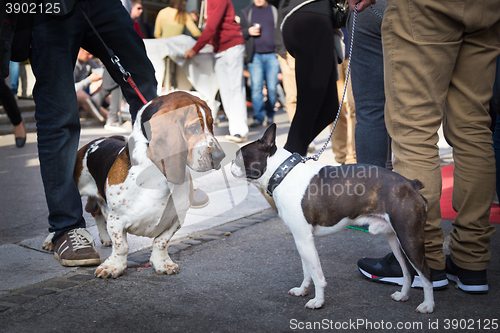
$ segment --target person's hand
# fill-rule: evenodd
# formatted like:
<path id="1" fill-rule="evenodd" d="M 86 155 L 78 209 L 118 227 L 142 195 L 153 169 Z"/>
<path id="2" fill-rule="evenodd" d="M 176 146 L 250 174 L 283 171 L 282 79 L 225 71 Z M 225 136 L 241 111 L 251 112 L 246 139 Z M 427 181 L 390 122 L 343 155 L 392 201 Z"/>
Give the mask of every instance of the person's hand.
<path id="1" fill-rule="evenodd" d="M 184 59 L 192 59 L 196 54 L 194 50 L 190 49 L 185 52 Z"/>
<path id="2" fill-rule="evenodd" d="M 92 73 L 88 76 L 92 79 L 92 82 L 95 82 L 102 79 L 102 75 L 100 75 L 96 73 Z"/>
<path id="3" fill-rule="evenodd" d="M 249 35 L 252 36 L 257 37 L 255 36 L 260 36 L 260 27 L 252 26 L 248 28 Z"/>
<path id="4" fill-rule="evenodd" d="M 352 12 L 354 12 L 356 4 L 360 4 L 358 6 L 358 13 L 362 12 L 363 10 L 372 5 L 376 3 L 376 0 L 348 0 L 349 7 Z"/>

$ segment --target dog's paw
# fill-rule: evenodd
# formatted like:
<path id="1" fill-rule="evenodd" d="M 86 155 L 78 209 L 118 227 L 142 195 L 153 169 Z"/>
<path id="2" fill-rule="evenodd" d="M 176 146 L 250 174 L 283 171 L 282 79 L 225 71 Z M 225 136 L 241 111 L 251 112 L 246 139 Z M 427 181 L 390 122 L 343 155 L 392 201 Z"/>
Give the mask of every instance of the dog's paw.
<path id="1" fill-rule="evenodd" d="M 322 307 L 325 301 L 324 299 L 315 298 L 310 300 L 306 303 L 305 307 L 311 309 L 317 309 Z"/>
<path id="2" fill-rule="evenodd" d="M 398 291 L 392 294 L 391 297 L 393 300 L 398 301 L 404 302 L 408 300 L 409 298 L 409 296 L 402 293 Z"/>
<path id="3" fill-rule="evenodd" d="M 432 313 L 434 310 L 434 304 L 433 302 L 430 304 L 424 301 L 424 302 L 419 305 L 416 309 L 415 311 L 421 313 Z"/>
<path id="4" fill-rule="evenodd" d="M 293 288 L 288 291 L 288 294 L 295 296 L 305 296 L 309 293 L 308 292 L 307 288 L 295 287 L 297 288 Z"/>
<path id="5" fill-rule="evenodd" d="M 109 258 L 99 266 L 97 268 L 95 271 L 94 275 L 97 277 L 102 278 L 116 278 L 121 275 L 122 275 L 126 268 L 126 261 L 125 259 L 125 264 L 120 263 L 116 261 L 110 260 Z"/>
<path id="6" fill-rule="evenodd" d="M 46 238 L 43 243 L 42 246 L 43 249 L 48 251 L 53 252 L 54 250 L 54 244 L 52 243 L 52 239 L 54 235 L 54 233 L 50 233 Z"/>
<path id="7" fill-rule="evenodd" d="M 157 274 L 162 274 L 171 275 L 180 273 L 180 269 L 178 265 L 172 262 L 169 263 L 165 262 L 159 265 L 157 265 L 153 264 L 153 268 L 154 268 Z"/>
<path id="8" fill-rule="evenodd" d="M 106 247 L 110 247 L 112 244 L 112 242 L 108 235 L 106 240 L 106 237 L 100 237 L 100 241 L 102 245 L 102 246 Z"/>

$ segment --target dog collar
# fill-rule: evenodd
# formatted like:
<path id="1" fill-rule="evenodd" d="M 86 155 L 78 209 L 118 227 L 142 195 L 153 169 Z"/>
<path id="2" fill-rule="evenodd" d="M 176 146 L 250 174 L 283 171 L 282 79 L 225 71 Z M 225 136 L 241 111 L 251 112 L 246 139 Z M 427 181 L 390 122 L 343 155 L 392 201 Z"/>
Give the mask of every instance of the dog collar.
<path id="1" fill-rule="evenodd" d="M 303 161 L 302 156 L 296 153 L 294 153 L 286 159 L 277 169 L 273 174 L 270 180 L 268 185 L 267 192 L 271 197 L 274 190 L 282 181 L 291 170 L 299 163 Z"/>

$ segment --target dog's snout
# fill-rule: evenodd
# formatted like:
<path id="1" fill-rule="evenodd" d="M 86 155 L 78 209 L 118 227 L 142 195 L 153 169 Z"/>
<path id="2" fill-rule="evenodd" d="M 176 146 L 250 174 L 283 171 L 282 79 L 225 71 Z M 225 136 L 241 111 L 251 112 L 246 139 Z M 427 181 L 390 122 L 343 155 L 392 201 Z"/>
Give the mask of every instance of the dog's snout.
<path id="1" fill-rule="evenodd" d="M 231 172 L 236 178 L 240 178 L 245 176 L 245 171 L 243 159 L 240 151 L 238 151 L 235 157 L 232 161 L 231 166 Z"/>
<path id="2" fill-rule="evenodd" d="M 212 149 L 212 156 L 213 164 L 216 168 L 220 167 L 221 162 L 224 158 L 226 155 L 222 149 L 223 148 L 218 147 L 214 149 Z"/>
<path id="3" fill-rule="evenodd" d="M 209 143 L 210 154 L 212 159 L 212 166 L 214 169 L 218 169 L 221 167 L 221 163 L 223 159 L 224 159 L 226 155 L 222 147 L 218 141 L 214 138 L 214 140 Z"/>

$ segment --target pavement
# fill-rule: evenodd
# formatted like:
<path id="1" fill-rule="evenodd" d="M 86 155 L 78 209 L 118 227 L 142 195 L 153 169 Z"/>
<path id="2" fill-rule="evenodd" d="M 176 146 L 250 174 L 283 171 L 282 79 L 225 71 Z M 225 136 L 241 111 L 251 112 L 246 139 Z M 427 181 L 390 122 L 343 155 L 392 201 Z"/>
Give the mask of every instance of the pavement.
<path id="1" fill-rule="evenodd" d="M 488 272 L 490 291 L 485 295 L 470 295 L 457 290 L 452 282 L 446 290 L 435 292 L 436 311 L 428 316 L 413 312 L 423 299 L 423 290 L 412 289 L 409 302 L 399 303 L 391 300 L 390 296 L 398 287 L 369 282 L 357 270 L 356 262 L 360 258 L 385 256 L 390 250 L 385 237 L 350 229 L 338 234 L 316 239 L 316 244 L 328 284 L 324 308 L 317 310 L 304 309 L 304 305 L 311 296 L 294 297 L 287 294 L 288 289 L 299 285 L 302 279 L 302 267 L 292 236 L 278 216 L 256 188 L 233 178 L 227 168 L 238 146 L 225 141 L 227 122 L 222 122 L 214 131 L 227 153 L 224 170 L 194 175 L 195 186 L 205 191 L 210 197 L 210 204 L 202 209 L 189 211 L 184 225 L 174 236 L 169 252 L 182 271 L 176 275 L 157 275 L 149 265 L 151 239 L 129 235 L 130 250 L 127 270 L 120 278 L 107 280 L 95 278 L 93 274 L 95 267 L 70 268 L 61 266 L 52 254 L 42 250 L 41 245 L 47 234 L 47 210 L 39 170 L 35 133 L 29 133 L 26 146 L 21 149 L 15 148 L 13 135 L 0 135 L 0 326 L 2 332 L 48 332 L 68 330 L 76 332 L 157 332 L 161 331 L 200 332 L 276 332 L 353 331 L 498 331 L 500 300 L 500 235 L 496 232 L 491 239 L 492 260 Z M 95 138 L 114 134 L 99 125 L 82 129 L 81 145 Z M 280 111 L 275 118 L 278 128 L 277 145 L 284 145 L 289 126 L 287 115 Z M 96 240 L 96 247 L 104 261 L 112 249 L 101 247 L 93 218 L 86 213 L 87 227 Z M 451 163 L 451 149 L 441 139 L 439 144 L 443 162 Z M 329 146 L 320 158 L 319 163 L 337 165 Z M 258 139 L 266 128 L 261 127 L 250 131 L 249 141 Z M 316 140 L 317 148 L 321 147 L 330 133 L 327 128 Z M 443 220 L 442 226 L 447 235 L 452 228 L 450 220 Z"/>

